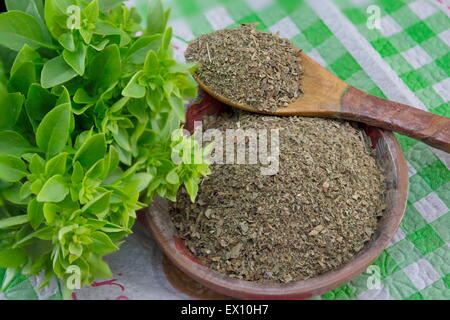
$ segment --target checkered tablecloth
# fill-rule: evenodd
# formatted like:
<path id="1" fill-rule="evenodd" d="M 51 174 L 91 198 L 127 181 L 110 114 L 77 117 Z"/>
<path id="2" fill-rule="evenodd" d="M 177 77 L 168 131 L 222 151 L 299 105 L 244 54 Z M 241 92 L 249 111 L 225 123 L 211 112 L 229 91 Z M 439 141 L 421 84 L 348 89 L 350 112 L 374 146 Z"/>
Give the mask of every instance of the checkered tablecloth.
<path id="1" fill-rule="evenodd" d="M 171 24 L 174 28 L 175 37 L 173 44 L 177 56 L 181 59 L 188 42 L 198 36 L 218 29 L 236 26 L 240 23 L 259 22 L 259 29 L 278 33 L 289 39 L 333 73 L 350 84 L 374 95 L 414 106 L 450 118 L 450 4 L 444 0 L 212 0 L 167 0 L 164 5 L 172 8 Z M 406 213 L 394 240 L 373 265 L 378 267 L 361 275 L 349 283 L 318 298 L 325 299 L 450 299 L 450 155 L 404 136 L 397 135 L 408 161 L 410 187 Z M 142 247 L 139 235 L 133 235 L 117 254 L 112 255 L 110 262 L 117 280 L 122 282 L 121 297 L 138 298 L 189 298 L 168 285 L 160 270 L 161 254 L 154 245 Z M 2 298 L 60 298 L 58 286 L 45 294 L 33 291 L 33 280 L 18 277 L 13 280 Z M 85 288 L 76 293 L 83 298 L 105 298 L 108 291 L 97 291 L 93 288 Z M 374 274 L 373 270 L 380 270 L 381 285 L 374 289 L 369 289 L 368 284 Z M 146 12 L 146 1 L 134 0 L 133 4 L 142 12 Z M 377 22 L 368 18 L 378 12 L 381 16 Z M 0 270 L 0 285 L 5 275 Z M 127 261 L 133 261 L 135 268 Z"/>

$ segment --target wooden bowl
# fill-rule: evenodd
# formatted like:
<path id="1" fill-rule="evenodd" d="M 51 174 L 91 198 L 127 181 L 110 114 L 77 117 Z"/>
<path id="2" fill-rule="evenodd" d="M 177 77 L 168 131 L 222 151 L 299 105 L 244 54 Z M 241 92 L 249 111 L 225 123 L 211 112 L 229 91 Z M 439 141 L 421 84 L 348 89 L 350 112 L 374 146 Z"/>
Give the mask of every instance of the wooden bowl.
<path id="1" fill-rule="evenodd" d="M 167 201 L 159 198 L 155 200 L 149 208 L 145 209 L 145 219 L 156 241 L 170 260 L 180 269 L 195 280 L 207 287 L 219 293 L 232 297 L 247 299 L 304 299 L 324 293 L 346 283 L 363 272 L 381 253 L 390 242 L 398 228 L 404 213 L 407 198 L 408 186 L 407 166 L 401 149 L 394 135 L 390 132 L 362 124 L 362 128 L 372 143 L 372 147 L 376 149 L 376 154 L 386 174 L 388 190 L 386 198 L 387 207 L 372 238 L 358 255 L 341 267 L 307 280 L 297 281 L 285 284 L 264 284 L 236 279 L 215 271 L 204 265 L 190 253 L 181 239 L 177 237 L 177 232 L 169 216 Z M 206 95 L 201 104 L 194 105 L 188 110 L 187 119 L 187 130 L 192 130 L 194 120 L 201 120 L 203 116 L 221 112 L 227 107 L 212 98 Z"/>

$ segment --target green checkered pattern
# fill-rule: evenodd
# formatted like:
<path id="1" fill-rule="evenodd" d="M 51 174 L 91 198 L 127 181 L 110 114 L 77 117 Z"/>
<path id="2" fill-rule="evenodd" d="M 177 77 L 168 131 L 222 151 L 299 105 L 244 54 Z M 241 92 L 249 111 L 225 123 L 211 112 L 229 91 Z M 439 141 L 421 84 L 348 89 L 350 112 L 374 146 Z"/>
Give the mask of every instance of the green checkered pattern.
<path id="1" fill-rule="evenodd" d="M 450 53 L 448 45 L 450 41 L 450 25 L 449 18 L 444 12 L 437 9 L 434 13 L 424 14 L 425 18 L 421 19 L 413 10 L 420 13 L 421 7 L 412 5 L 418 1 L 398 1 L 384 0 L 376 1 L 382 8 L 382 22 L 390 25 L 391 29 L 384 33 L 377 30 L 369 30 L 366 26 L 367 17 L 364 8 L 355 8 L 349 0 L 341 0 L 340 4 L 344 14 L 357 28 L 360 33 L 370 42 L 373 47 L 402 79 L 409 88 L 428 107 L 429 111 L 445 116 L 450 117 L 449 102 L 437 93 L 434 86 L 445 81 L 449 91 L 450 61 Z M 414 59 L 414 55 L 420 55 L 423 59 L 412 65 L 410 59 Z"/>
<path id="2" fill-rule="evenodd" d="M 369 289 L 368 285 L 375 276 L 367 271 L 344 286 L 315 298 L 320 299 L 450 299 L 450 211 L 450 156 L 405 136 L 397 135 L 408 161 L 410 177 L 410 190 L 405 216 L 394 240 L 374 264 L 380 272 L 381 284 L 377 289 Z M 414 96 L 431 112 L 450 117 L 450 18 L 430 0 L 336 0 L 331 3 L 369 44 L 370 50 L 374 50 L 405 86 L 410 96 Z M 166 0 L 165 5 L 172 8 L 171 22 L 174 28 L 174 45 L 183 49 L 192 38 L 222 28 L 236 26 L 241 23 L 260 22 L 258 29 L 273 32 L 278 31 L 332 72 L 350 84 L 371 94 L 384 98 L 388 98 L 339 38 L 338 32 L 325 22 L 307 0 Z M 381 10 L 381 30 L 368 28 L 366 8 L 375 3 Z M 135 4 L 141 12 L 146 12 L 146 0 L 134 0 Z M 27 283 L 25 278 L 19 283 Z M 10 291 L 15 288 L 12 282 Z M 5 297 L 10 298 L 7 290 Z"/>

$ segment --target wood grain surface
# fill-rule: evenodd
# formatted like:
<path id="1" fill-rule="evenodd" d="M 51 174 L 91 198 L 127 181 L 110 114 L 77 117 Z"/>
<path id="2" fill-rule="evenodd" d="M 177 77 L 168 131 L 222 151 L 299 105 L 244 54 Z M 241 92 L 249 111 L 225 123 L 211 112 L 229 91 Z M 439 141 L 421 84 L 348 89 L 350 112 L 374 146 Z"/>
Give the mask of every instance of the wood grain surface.
<path id="1" fill-rule="evenodd" d="M 450 118 L 441 116 L 402 104 L 390 101 L 373 96 L 351 86 L 344 95 L 342 99 L 342 108 L 340 112 L 340 117 L 344 119 L 365 123 L 373 126 L 400 133 L 421 141 L 429 145 L 450 153 Z"/>

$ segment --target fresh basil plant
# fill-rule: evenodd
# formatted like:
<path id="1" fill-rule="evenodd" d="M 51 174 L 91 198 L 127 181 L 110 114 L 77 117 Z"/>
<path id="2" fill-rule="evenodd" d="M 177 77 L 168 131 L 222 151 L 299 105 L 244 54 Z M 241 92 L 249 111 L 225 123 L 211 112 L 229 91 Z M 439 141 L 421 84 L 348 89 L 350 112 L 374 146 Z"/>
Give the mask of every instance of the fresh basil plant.
<path id="1" fill-rule="evenodd" d="M 138 210 L 147 206 L 156 195 L 175 201 L 178 188 L 183 185 L 194 200 L 201 177 L 209 173 L 207 163 L 193 164 L 187 159 L 201 148 L 193 138 L 180 134 L 179 130 L 185 118 L 185 104 L 188 98 L 196 98 L 197 90 L 189 75 L 195 66 L 177 63 L 173 58 L 170 44 L 172 29 L 166 27 L 169 11 L 164 11 L 160 0 L 150 0 L 146 29 L 141 28 L 140 18 L 135 9 L 129 9 L 118 0 L 6 0 L 8 11 L 0 16 L 0 267 L 7 268 L 6 278 L 10 279 L 18 272 L 27 275 L 45 274 L 44 287 L 54 276 L 67 281 L 74 267 L 78 271 L 81 285 L 89 285 L 94 279 L 112 276 L 109 267 L 103 260 L 103 256 L 117 250 L 124 238 L 130 233 Z M 172 162 L 172 153 L 178 150 L 187 150 L 180 163 Z"/>

